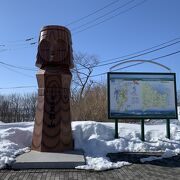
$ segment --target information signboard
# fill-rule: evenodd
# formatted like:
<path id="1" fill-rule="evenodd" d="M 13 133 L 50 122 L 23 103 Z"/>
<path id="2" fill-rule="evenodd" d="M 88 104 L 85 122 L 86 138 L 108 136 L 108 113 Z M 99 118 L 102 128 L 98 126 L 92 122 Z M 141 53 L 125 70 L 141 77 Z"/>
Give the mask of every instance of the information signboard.
<path id="1" fill-rule="evenodd" d="M 138 119 L 177 119 L 177 107 L 176 90 L 176 86 L 175 73 L 130 73 L 108 72 L 108 115 L 109 119 L 125 119 L 129 118 Z"/>

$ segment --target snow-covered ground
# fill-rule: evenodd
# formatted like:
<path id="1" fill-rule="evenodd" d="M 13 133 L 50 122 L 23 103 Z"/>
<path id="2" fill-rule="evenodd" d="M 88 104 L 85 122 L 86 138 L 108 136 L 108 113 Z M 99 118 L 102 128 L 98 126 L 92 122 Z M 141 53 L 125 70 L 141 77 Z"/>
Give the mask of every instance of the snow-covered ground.
<path id="1" fill-rule="evenodd" d="M 121 166 L 131 164 L 127 162 L 120 162 L 114 163 L 110 162 L 106 155 L 107 153 L 128 151 L 137 152 L 152 151 L 165 152 L 162 158 L 165 157 L 169 157 L 180 153 L 180 124 L 178 120 L 171 121 L 171 140 L 166 138 L 166 122 L 162 120 L 160 120 L 145 124 L 145 137 L 146 141 L 144 142 L 141 141 L 140 124 L 135 124 L 119 123 L 119 139 L 114 139 L 114 123 L 100 123 L 92 121 L 80 122 L 72 122 L 72 126 L 75 143 L 75 149 L 84 149 L 86 158 L 88 165 L 76 167 L 82 169 L 87 169 L 102 170 L 121 167 Z M 30 150 L 31 143 L 32 137 L 33 126 L 33 122 L 14 123 L 10 123 L 6 124 L 0 122 L 0 168 L 4 167 L 11 164 L 14 160 L 15 156 Z M 141 160 L 142 162 L 149 161 L 155 159 L 155 156 L 150 158 Z"/>

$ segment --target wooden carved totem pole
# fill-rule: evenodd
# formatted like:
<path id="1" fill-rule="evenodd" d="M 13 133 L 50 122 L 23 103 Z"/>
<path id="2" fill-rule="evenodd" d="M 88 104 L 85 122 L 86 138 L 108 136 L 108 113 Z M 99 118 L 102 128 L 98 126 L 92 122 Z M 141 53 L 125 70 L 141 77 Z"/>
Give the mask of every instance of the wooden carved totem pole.
<path id="1" fill-rule="evenodd" d="M 61 152 L 73 149 L 73 141 L 71 127 L 70 102 L 70 90 L 71 76 L 70 68 L 73 68 L 72 46 L 71 37 L 70 31 L 66 28 L 61 26 L 44 26 L 40 33 L 38 49 L 36 64 L 40 69 L 37 74 L 38 88 L 38 98 L 36 110 L 35 120 L 32 143 L 32 149 L 37 151 L 48 152 Z"/>

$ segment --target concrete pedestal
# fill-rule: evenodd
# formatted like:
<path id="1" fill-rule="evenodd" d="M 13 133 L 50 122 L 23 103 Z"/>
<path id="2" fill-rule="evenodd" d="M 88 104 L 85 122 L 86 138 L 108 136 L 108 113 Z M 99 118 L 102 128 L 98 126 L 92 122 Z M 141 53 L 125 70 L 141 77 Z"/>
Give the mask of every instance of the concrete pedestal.
<path id="1" fill-rule="evenodd" d="M 82 150 L 66 151 L 68 152 L 60 153 L 55 153 L 32 151 L 34 150 L 31 151 L 23 154 L 17 157 L 15 162 L 12 166 L 13 169 L 55 169 L 74 168 L 77 166 L 84 165 L 86 164 L 84 154 Z"/>

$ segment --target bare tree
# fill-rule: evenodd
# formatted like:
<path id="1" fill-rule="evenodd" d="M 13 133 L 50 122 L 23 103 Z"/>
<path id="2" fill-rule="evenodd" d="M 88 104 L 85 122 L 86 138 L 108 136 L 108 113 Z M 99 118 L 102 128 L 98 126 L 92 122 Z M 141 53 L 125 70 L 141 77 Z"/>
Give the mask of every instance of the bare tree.
<path id="1" fill-rule="evenodd" d="M 74 54 L 74 60 L 75 66 L 73 70 L 72 69 L 73 77 L 72 86 L 71 95 L 72 93 L 71 102 L 71 106 L 72 116 L 73 120 L 86 120 L 93 116 L 87 115 L 90 114 L 92 115 L 92 113 L 88 112 L 87 109 L 89 108 L 90 102 L 87 104 L 85 103 L 89 100 L 91 101 L 91 99 L 89 99 L 90 94 L 89 94 L 91 90 L 95 83 L 96 82 L 92 80 L 91 76 L 95 67 L 97 66 L 98 62 L 98 58 L 94 55 L 90 55 L 83 53 Z"/>
<path id="2" fill-rule="evenodd" d="M 94 83 L 91 87 L 90 89 L 84 91 L 84 94 L 81 100 L 82 101 L 71 101 L 71 105 L 72 119 L 75 120 L 81 120 L 85 121 L 86 120 L 105 121 L 107 120 L 107 105 L 106 88 L 106 84 Z"/>
<path id="3" fill-rule="evenodd" d="M 79 102 L 82 98 L 85 90 L 90 89 L 91 85 L 93 84 L 93 80 L 91 79 L 91 75 L 93 71 L 95 66 L 97 66 L 98 62 L 98 58 L 94 55 L 89 55 L 81 53 L 75 54 L 74 55 L 74 62 L 75 66 L 73 70 L 72 71 L 73 75 L 72 88 L 72 94 L 76 94 L 76 97 L 78 97 Z M 78 93 L 79 96 L 77 96 Z"/>
<path id="4" fill-rule="evenodd" d="M 0 120 L 4 122 L 9 122 L 8 117 L 8 110 L 10 106 L 10 101 L 9 103 L 3 95 L 1 95 L 0 98 L 0 117 L 1 119 Z"/>
<path id="5" fill-rule="evenodd" d="M 35 107 L 37 95 L 36 93 L 32 93 L 30 94 L 24 94 L 23 98 L 22 99 L 22 115 L 21 115 L 23 119 L 23 121 L 33 121 L 35 116 Z"/>

